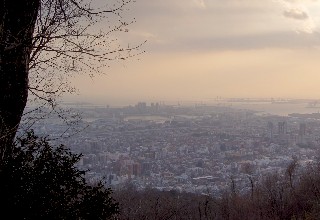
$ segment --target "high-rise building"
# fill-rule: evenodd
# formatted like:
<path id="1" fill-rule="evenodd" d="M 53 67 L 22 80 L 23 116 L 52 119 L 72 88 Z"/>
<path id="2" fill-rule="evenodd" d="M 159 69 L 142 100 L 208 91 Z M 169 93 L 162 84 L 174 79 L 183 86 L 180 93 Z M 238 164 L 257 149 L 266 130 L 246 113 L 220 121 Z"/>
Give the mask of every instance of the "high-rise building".
<path id="1" fill-rule="evenodd" d="M 285 121 L 281 121 L 283 122 L 278 122 L 278 131 L 279 135 L 283 135 L 286 134 L 287 130 L 287 126 Z"/>
<path id="2" fill-rule="evenodd" d="M 268 123 L 268 135 L 269 139 L 273 140 L 271 139 L 273 139 L 274 131 L 274 126 L 272 122 L 270 120 Z"/>
<path id="3" fill-rule="evenodd" d="M 299 126 L 299 135 L 301 136 L 305 136 L 306 134 L 306 124 L 304 123 L 300 123 Z"/>
<path id="4" fill-rule="evenodd" d="M 140 163 L 139 163 L 135 162 L 137 163 L 133 163 L 132 167 L 132 171 L 133 175 L 137 176 L 141 176 L 141 167 Z"/>
<path id="5" fill-rule="evenodd" d="M 299 132 L 298 139 L 298 143 L 303 144 L 307 143 L 306 142 L 306 124 L 304 123 L 300 123 L 299 126 Z"/>

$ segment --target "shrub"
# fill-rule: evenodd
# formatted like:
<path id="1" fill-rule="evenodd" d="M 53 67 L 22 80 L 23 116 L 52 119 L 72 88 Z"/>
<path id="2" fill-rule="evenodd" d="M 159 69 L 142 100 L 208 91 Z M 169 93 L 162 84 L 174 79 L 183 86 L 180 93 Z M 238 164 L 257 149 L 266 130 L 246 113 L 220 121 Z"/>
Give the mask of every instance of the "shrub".
<path id="1" fill-rule="evenodd" d="M 33 132 L 29 132 L 24 137 L 20 139 L 11 147 L 11 151 L 1 164 L 0 177 L 0 199 L 1 215 L 10 217 L 8 219 L 109 219 L 115 216 L 118 212 L 118 203 L 114 201 L 111 195 L 111 190 L 105 187 L 101 181 L 95 185 L 89 185 L 84 177 L 86 171 L 79 170 L 76 165 L 82 155 L 73 153 L 63 145 L 56 147 L 51 146 L 46 138 L 40 138 L 35 136 Z"/>

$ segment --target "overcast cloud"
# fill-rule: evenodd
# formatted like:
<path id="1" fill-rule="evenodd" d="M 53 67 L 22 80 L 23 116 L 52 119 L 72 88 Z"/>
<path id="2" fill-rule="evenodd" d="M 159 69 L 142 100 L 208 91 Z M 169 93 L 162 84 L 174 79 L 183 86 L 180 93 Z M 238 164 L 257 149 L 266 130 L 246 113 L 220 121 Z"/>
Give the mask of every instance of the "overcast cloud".
<path id="1" fill-rule="evenodd" d="M 107 78 L 98 80 L 92 89 L 88 90 L 87 79 L 81 79 L 78 83 L 88 97 L 100 97 L 107 100 L 164 100 L 209 99 L 216 96 L 265 97 L 320 97 L 320 90 L 318 85 L 320 81 L 319 53 L 320 43 L 319 25 L 320 21 L 320 2 L 316 0 L 160 0 L 137 0 L 136 4 L 128 11 L 128 15 L 135 17 L 137 22 L 130 27 L 129 33 L 119 39 L 124 42 L 137 42 L 148 41 L 144 47 L 147 52 L 136 61 L 130 61 L 105 71 L 109 73 Z"/>
<path id="2" fill-rule="evenodd" d="M 246 49 L 272 47 L 289 48 L 318 46 L 318 39 L 317 28 L 313 18 L 308 9 L 302 2 L 308 2 L 312 5 L 316 1 L 301 1 L 245 0 L 241 1 L 237 0 L 167 0 L 158 1 L 154 0 L 140 0 L 137 4 L 137 23 L 133 34 L 140 34 L 147 37 L 149 41 L 148 43 L 153 50 L 158 50 L 171 49 L 176 50 L 199 49 L 197 50 Z M 315 36 L 306 36 L 300 32 L 311 34 Z"/>

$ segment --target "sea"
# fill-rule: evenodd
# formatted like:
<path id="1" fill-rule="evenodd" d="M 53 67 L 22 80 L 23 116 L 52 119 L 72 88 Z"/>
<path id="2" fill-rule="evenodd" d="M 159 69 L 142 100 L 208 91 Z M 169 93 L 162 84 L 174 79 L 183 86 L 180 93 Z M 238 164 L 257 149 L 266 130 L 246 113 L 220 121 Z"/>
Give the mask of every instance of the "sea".
<path id="1" fill-rule="evenodd" d="M 283 116 L 288 116 L 288 115 L 293 113 L 306 114 L 319 113 L 320 111 L 320 107 L 316 106 L 310 106 L 310 103 L 283 103 L 261 102 L 257 103 L 245 102 L 231 102 L 229 106 L 232 108 L 241 109 L 245 109 L 257 111 L 262 114 L 267 114 Z"/>

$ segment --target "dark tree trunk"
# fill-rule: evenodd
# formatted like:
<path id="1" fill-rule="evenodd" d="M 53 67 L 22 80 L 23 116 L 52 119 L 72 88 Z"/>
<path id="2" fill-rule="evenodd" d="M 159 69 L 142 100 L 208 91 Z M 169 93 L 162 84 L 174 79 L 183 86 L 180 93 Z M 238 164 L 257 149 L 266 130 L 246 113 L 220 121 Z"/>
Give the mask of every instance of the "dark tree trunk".
<path id="1" fill-rule="evenodd" d="M 27 101 L 28 91 L 28 71 L 29 59 L 32 48 L 32 38 L 36 20 L 40 4 L 40 0 L 2 0 L 0 4 L 0 77 L 0 162 L 13 142 L 18 127 Z"/>

